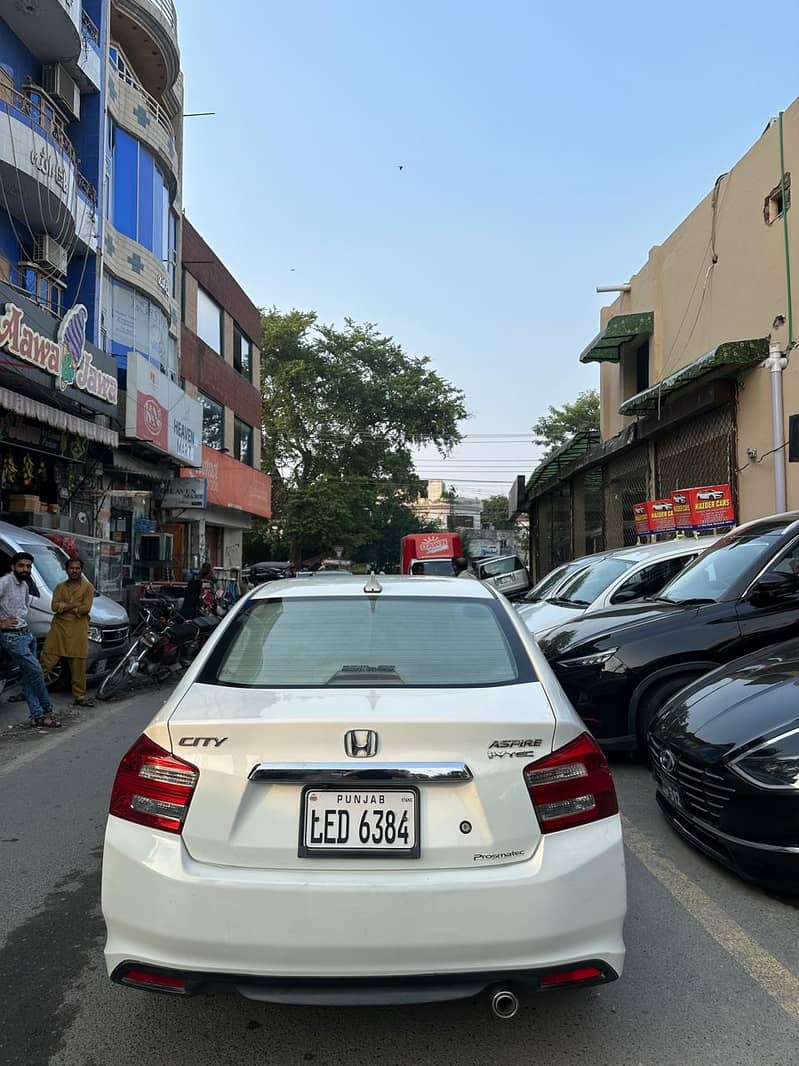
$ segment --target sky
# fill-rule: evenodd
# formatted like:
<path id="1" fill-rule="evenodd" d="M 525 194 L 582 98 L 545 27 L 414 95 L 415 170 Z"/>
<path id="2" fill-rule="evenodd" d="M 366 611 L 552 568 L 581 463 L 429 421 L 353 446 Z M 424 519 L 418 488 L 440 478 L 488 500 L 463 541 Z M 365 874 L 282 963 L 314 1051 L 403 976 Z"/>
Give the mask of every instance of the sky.
<path id="1" fill-rule="evenodd" d="M 529 474 L 539 454 L 529 429 L 540 415 L 598 384 L 598 367 L 579 365 L 578 355 L 596 333 L 603 302 L 594 287 L 626 281 L 764 130 L 770 117 L 791 104 L 797 92 L 796 66 L 789 45 L 797 34 L 797 5 L 779 0 L 766 7 L 739 0 L 671 0 L 667 3 L 573 1 L 567 4 L 489 0 L 327 0 L 177 0 L 187 111 L 215 111 L 215 116 L 185 121 L 184 210 L 258 305 L 315 310 L 323 322 L 370 321 L 414 355 L 428 355 L 437 372 L 465 391 L 470 418 L 463 424 L 464 442 L 447 461 L 425 449 L 416 466 L 423 477 L 444 477 L 462 495 L 504 494 L 517 473 Z"/>

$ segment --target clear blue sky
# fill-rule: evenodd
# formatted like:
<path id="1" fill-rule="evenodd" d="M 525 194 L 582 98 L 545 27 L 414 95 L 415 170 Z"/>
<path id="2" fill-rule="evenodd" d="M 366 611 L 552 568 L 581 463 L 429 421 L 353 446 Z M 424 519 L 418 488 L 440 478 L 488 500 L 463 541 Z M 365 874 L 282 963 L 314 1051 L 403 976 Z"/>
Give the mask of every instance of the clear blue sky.
<path id="1" fill-rule="evenodd" d="M 765 7 L 737 0 L 549 4 L 455 0 L 327 0 L 178 0 L 187 111 L 215 110 L 217 117 L 186 120 L 184 202 L 188 215 L 258 304 L 315 309 L 326 322 L 347 316 L 375 322 L 413 354 L 428 354 L 439 372 L 465 390 L 472 417 L 463 429 L 470 434 L 525 434 L 538 415 L 598 383 L 597 367 L 580 367 L 576 357 L 598 329 L 597 285 L 624 281 L 760 135 L 770 117 L 790 104 L 797 92 L 796 63 L 789 46 L 797 37 L 797 5 L 780 0 Z M 522 442 L 491 445 L 475 440 L 448 465 L 425 463 L 424 475 L 473 478 L 482 495 L 532 466 L 535 450 Z"/>

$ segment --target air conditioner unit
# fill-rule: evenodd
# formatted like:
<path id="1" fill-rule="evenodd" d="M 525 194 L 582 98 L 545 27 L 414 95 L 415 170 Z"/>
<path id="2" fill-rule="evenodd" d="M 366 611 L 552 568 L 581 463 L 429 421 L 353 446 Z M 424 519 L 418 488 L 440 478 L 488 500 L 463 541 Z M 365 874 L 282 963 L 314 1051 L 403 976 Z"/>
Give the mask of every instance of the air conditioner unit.
<path id="1" fill-rule="evenodd" d="M 171 563 L 173 556 L 173 534 L 159 533 L 143 533 L 139 535 L 138 552 L 139 561 L 143 563 Z"/>
<path id="2" fill-rule="evenodd" d="M 66 275 L 68 264 L 68 251 L 48 234 L 34 236 L 32 262 L 38 265 L 43 265 L 62 275 Z"/>
<path id="3" fill-rule="evenodd" d="M 80 120 L 80 91 L 76 83 L 62 64 L 56 63 L 43 65 L 42 72 L 43 88 L 52 98 L 64 108 L 70 118 L 74 120 Z"/>

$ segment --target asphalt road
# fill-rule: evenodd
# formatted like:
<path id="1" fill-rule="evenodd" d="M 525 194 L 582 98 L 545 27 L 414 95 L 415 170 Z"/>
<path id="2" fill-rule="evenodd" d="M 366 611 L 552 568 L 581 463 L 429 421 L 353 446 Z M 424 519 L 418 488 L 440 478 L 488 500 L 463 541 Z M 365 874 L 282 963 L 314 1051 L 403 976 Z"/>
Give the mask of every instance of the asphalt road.
<path id="1" fill-rule="evenodd" d="M 117 761 L 148 720 L 164 694 L 150 694 L 104 707 L 55 734 L 0 735 L 0 1058 L 2 1066 L 198 1066 L 313 1063 L 317 1066 L 427 1063 L 625 1066 L 795 1066 L 799 1059 L 799 905 L 745 885 L 685 846 L 662 821 L 654 804 L 648 770 L 621 760 L 615 766 L 627 833 L 630 904 L 627 926 L 628 964 L 622 980 L 604 988 L 544 995 L 530 1001 L 514 1021 L 497 1022 L 482 1002 L 411 1008 L 339 1010 L 273 1007 L 230 997 L 170 999 L 110 985 L 101 959 L 104 931 L 99 909 L 100 861 L 107 800 Z"/>

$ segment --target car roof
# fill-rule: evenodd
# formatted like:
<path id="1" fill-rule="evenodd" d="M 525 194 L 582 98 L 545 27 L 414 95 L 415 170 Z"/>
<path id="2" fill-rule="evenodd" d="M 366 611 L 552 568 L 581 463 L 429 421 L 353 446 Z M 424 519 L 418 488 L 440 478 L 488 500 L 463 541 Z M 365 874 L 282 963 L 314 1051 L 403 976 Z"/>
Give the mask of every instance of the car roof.
<path id="1" fill-rule="evenodd" d="M 651 558 L 678 556 L 702 551 L 718 541 L 718 536 L 707 536 L 698 538 L 688 537 L 652 544 L 638 545 L 620 549 L 611 553 L 611 557 L 634 561 L 645 561 Z"/>
<path id="2" fill-rule="evenodd" d="M 376 578 L 382 590 L 377 596 L 431 598 L 451 597 L 488 600 L 497 598 L 493 592 L 480 582 L 452 577 L 391 575 L 380 575 Z M 369 575 L 353 575 L 344 580 L 329 582 L 309 582 L 292 579 L 273 581 L 259 587 L 247 596 L 249 600 L 264 600 L 276 598 L 293 599 L 326 597 L 369 596 L 363 590 L 369 579 Z"/>

